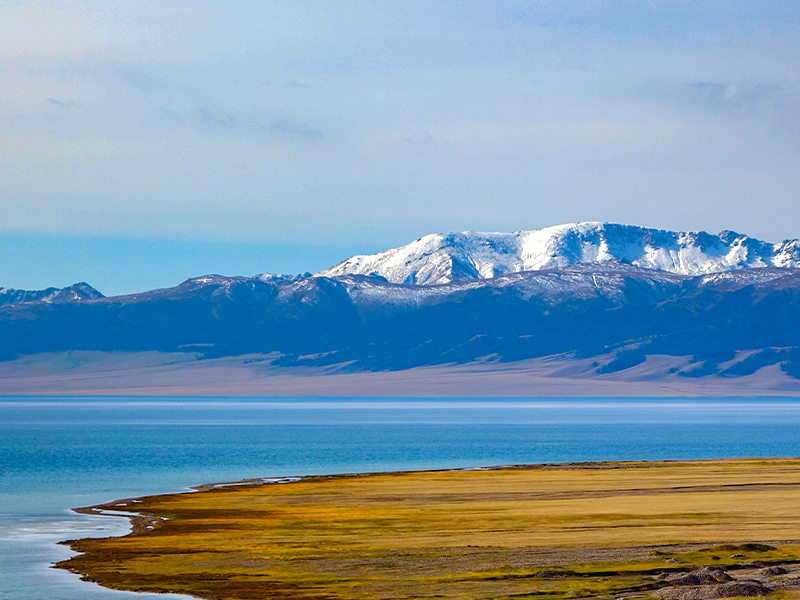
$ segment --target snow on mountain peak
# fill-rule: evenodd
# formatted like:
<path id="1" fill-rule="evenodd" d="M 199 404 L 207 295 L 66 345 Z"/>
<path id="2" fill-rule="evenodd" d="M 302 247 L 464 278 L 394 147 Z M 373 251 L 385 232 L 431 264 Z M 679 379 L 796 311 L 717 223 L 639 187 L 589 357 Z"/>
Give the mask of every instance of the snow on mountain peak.
<path id="1" fill-rule="evenodd" d="M 774 245 L 728 230 L 715 235 L 704 232 L 678 232 L 626 225 L 597 222 L 580 222 L 553 226 L 537 230 L 508 233 L 488 233 L 470 232 L 427 235 L 407 245 L 372 255 L 358 255 L 316 275 L 328 277 L 355 274 L 381 277 L 392 283 L 419 284 L 440 284 L 460 280 L 485 279 L 516 272 L 566 267 L 570 265 L 616 261 L 627 262 L 640 267 L 687 275 L 696 275 L 759 267 L 800 267 L 800 240 L 789 240 Z"/>

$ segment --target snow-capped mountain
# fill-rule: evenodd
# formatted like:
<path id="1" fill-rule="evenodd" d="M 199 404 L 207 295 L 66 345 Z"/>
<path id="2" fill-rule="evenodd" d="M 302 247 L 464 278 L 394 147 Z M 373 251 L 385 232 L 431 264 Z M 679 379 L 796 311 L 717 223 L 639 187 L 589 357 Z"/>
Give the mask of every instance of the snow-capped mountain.
<path id="1" fill-rule="evenodd" d="M 635 226 L 594 222 L 582 222 L 555 226 L 537 230 L 511 233 L 482 233 L 472 232 L 427 235 L 407 245 L 376 254 L 355 256 L 316 275 L 330 277 L 352 274 L 383 277 L 387 282 L 424 285 L 448 283 L 461 280 L 486 279 L 517 272 L 557 268 L 578 264 L 617 262 L 627 262 L 639 267 L 686 275 L 697 275 L 760 267 L 800 267 L 800 239 L 773 244 L 727 230 L 715 235 L 704 232 L 676 232 Z"/>
<path id="2" fill-rule="evenodd" d="M 0 288 L 0 305 L 34 302 L 54 303 L 73 302 L 102 298 L 104 296 L 100 292 L 84 282 L 79 282 L 68 287 L 60 288 L 51 287 L 43 290 L 23 290 L 8 288 Z"/>

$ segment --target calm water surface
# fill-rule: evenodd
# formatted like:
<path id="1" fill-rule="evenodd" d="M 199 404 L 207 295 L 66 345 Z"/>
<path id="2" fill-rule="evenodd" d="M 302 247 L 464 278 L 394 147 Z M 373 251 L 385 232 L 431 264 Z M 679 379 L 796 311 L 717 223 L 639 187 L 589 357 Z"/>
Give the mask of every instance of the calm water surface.
<path id="1" fill-rule="evenodd" d="M 167 398 L 57 399 L 3 397 L 0 401 L 0 600 L 118 600 L 124 598 L 165 600 L 166 596 L 113 592 L 79 581 L 76 576 L 49 568 L 49 563 L 69 556 L 69 551 L 55 542 L 68 538 L 125 533 L 128 521 L 113 518 L 77 516 L 68 509 L 124 497 L 184 490 L 190 485 L 255 477 L 373 471 L 468 467 L 529 463 L 640 459 L 656 460 L 800 455 L 800 401 L 791 399 L 506 399 L 393 399 Z"/>

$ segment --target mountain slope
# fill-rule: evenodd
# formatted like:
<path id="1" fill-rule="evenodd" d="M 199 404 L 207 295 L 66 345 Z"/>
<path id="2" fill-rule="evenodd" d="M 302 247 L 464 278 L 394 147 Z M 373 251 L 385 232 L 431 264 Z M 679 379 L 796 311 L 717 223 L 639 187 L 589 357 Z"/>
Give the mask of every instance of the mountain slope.
<path id="1" fill-rule="evenodd" d="M 320 272 L 318 276 L 333 277 L 351 274 L 381 277 L 390 282 L 421 285 L 440 284 L 463 280 L 486 279 L 515 272 L 559 268 L 579 264 L 625 261 L 639 267 L 686 275 L 695 275 L 749 268 L 770 267 L 800 267 L 800 241 L 794 240 L 772 244 L 729 231 L 714 235 L 703 232 L 676 232 L 625 225 L 589 222 L 553 226 L 539 230 L 510 233 L 485 233 L 431 234 L 402 247 L 377 254 L 355 256 L 327 270 Z"/>

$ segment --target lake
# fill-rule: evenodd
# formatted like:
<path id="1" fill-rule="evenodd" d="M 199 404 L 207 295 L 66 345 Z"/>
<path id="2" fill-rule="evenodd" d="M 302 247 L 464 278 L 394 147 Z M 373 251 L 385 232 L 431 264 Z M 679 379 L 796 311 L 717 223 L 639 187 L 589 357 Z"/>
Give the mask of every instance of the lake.
<path id="1" fill-rule="evenodd" d="M 68 557 L 69 551 L 55 542 L 68 538 L 120 534 L 128 530 L 126 519 L 75 515 L 68 509 L 138 495 L 186 490 L 191 485 L 259 477 L 374 471 L 455 468 L 532 463 L 620 460 L 659 460 L 800 455 L 800 401 L 786 398 L 662 399 L 471 398 L 467 399 L 263 398 L 64 398 L 0 397 L 0 600 L 116 600 L 124 598 L 163 600 L 169 596 L 113 592 L 79 581 L 77 576 L 49 568 L 51 562 Z"/>

